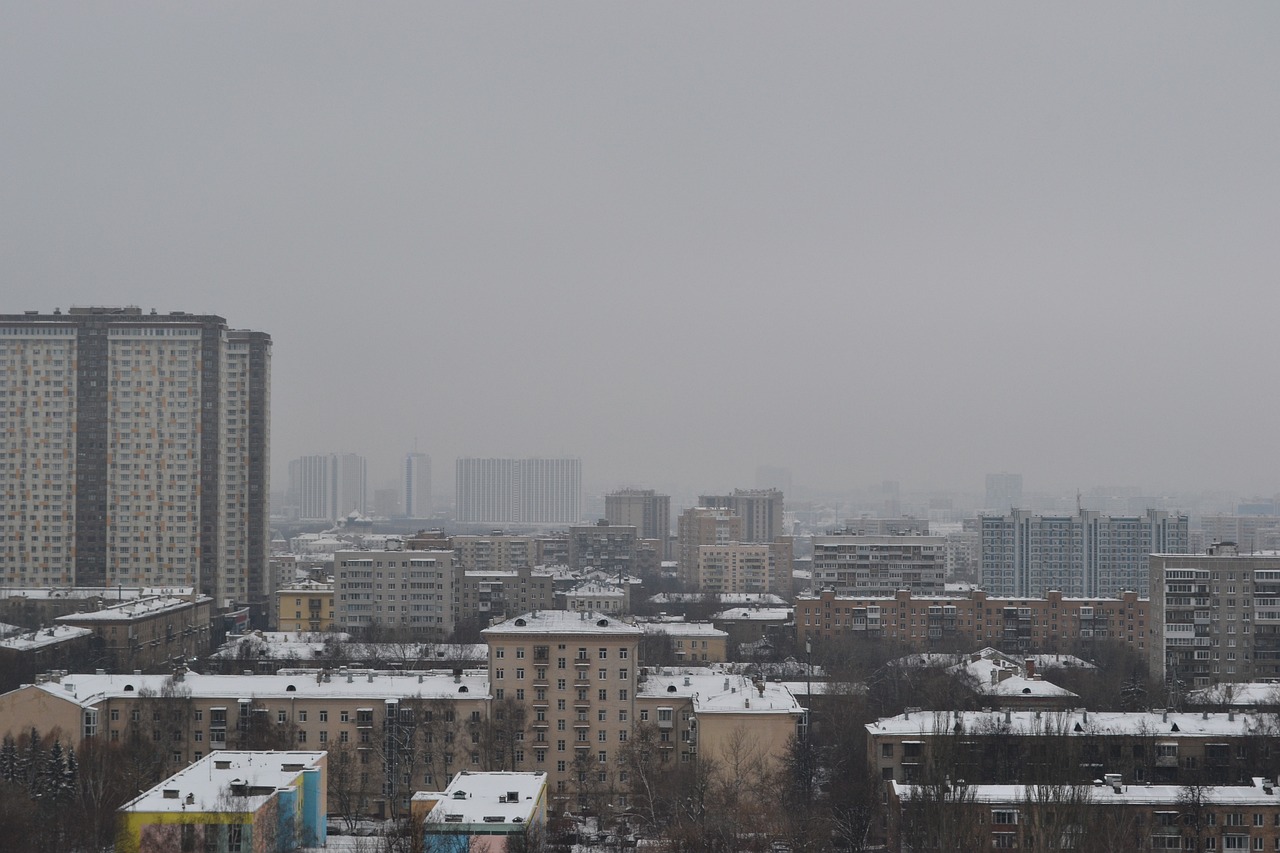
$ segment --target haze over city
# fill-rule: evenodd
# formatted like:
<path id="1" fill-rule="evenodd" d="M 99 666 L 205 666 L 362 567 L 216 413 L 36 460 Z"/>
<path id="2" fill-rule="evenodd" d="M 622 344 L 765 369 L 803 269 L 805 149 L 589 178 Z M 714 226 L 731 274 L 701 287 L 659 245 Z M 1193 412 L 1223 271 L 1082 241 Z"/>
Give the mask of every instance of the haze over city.
<path id="1" fill-rule="evenodd" d="M 758 465 L 784 465 L 804 488 L 844 490 L 896 479 L 906 488 L 981 491 L 985 472 L 1021 471 L 1029 491 L 1125 484 L 1146 489 L 1277 493 L 1273 356 L 1280 176 L 1280 56 L 1274 48 L 1280 10 L 1273 4 L 779 6 L 737 3 L 539 6 L 262 4 L 78 6 L 9 3 L 0 12 L 0 152 L 6 312 L 114 304 L 209 313 L 272 336 L 272 489 L 294 456 L 343 450 L 365 454 L 384 480 L 407 450 L 430 453 L 446 488 L 455 456 L 581 456 L 586 484 L 713 490 L 751 484 Z"/>

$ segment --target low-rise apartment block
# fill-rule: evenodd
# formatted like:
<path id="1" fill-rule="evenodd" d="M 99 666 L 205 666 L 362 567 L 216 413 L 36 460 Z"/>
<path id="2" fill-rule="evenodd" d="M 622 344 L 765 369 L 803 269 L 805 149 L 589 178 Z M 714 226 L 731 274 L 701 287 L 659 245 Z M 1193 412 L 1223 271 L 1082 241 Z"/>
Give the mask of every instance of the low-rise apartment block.
<path id="1" fill-rule="evenodd" d="M 90 612 L 68 614 L 57 619 L 57 624 L 87 628 L 96 636 L 104 665 L 118 670 L 164 670 L 211 652 L 212 637 L 211 624 L 213 599 L 188 588 L 169 594 L 145 596 Z"/>
<path id="2" fill-rule="evenodd" d="M 305 580 L 282 586 L 276 593 L 276 613 L 275 625 L 278 631 L 311 632 L 328 631 L 334 624 L 334 586 L 332 581 Z"/>
<path id="3" fill-rule="evenodd" d="M 120 808 L 120 832 L 116 847 L 117 853 L 144 853 L 148 851 L 253 851 L 257 853 L 289 853 L 303 847 L 323 847 L 327 840 L 327 759 L 324 751 L 225 751 L 209 756 L 180 771 Z"/>
<path id="4" fill-rule="evenodd" d="M 844 595 L 888 596 L 904 588 L 918 594 L 934 594 L 943 592 L 945 588 L 947 545 L 945 537 L 919 536 L 882 536 L 839 535 L 813 537 L 813 588 L 831 588 Z"/>
<path id="5" fill-rule="evenodd" d="M 1138 783 L 1181 784 L 1189 783 L 1240 784 L 1257 775 L 1275 775 L 1280 757 L 1274 754 L 1275 726 L 1269 715 L 1233 712 L 1095 712 L 1078 709 L 1065 711 L 913 711 L 867 724 L 867 762 L 882 779 L 908 783 L 923 781 L 929 767 L 946 767 L 951 777 L 974 784 L 1003 783 L 1034 784 L 1049 783 L 1086 784 L 1112 771 Z"/>
<path id="6" fill-rule="evenodd" d="M 1000 598 L 979 589 L 955 596 L 916 596 L 903 589 L 891 597 L 846 597 L 825 589 L 817 595 L 800 596 L 795 603 L 797 639 L 802 644 L 809 639 L 820 641 L 854 637 L 883 638 L 904 642 L 920 650 L 963 651 L 990 645 L 1007 652 L 1065 651 L 1077 643 L 1104 639 L 1121 640 L 1146 656 L 1150 630 L 1149 601 L 1130 591 L 1117 598 L 1072 599 L 1055 590 L 1040 598 Z"/>
<path id="7" fill-rule="evenodd" d="M 915 786 L 894 782 L 887 786 L 890 833 L 886 850 L 899 852 L 931 848 L 941 832 L 946 832 L 939 847 L 957 850 L 1002 849 L 1056 849 L 1154 851 L 1169 850 L 1280 851 L 1280 804 L 1273 780 L 1259 776 L 1244 784 L 1188 788 L 1175 785 L 1132 784 L 1119 774 L 1105 774 L 1095 782 L 1071 786 L 1052 785 L 968 784 L 966 780 L 941 785 Z"/>

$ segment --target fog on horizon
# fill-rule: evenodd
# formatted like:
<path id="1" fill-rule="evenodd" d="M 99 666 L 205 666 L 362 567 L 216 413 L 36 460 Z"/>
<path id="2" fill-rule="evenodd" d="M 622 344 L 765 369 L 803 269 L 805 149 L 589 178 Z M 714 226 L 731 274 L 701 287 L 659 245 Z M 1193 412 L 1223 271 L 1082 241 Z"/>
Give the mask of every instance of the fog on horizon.
<path id="1" fill-rule="evenodd" d="M 369 457 L 372 490 L 411 449 L 431 454 L 439 495 L 458 456 L 581 456 L 585 483 L 711 492 L 753 484 L 759 465 L 783 466 L 809 490 L 867 489 L 891 479 L 907 490 L 950 489 L 980 494 L 986 472 L 1021 472 L 1029 491 L 1067 492 L 1108 483 L 1162 490 L 1278 493 L 1273 345 L 1278 302 L 1280 8 L 1273 4 L 886 5 L 718 3 L 609 5 L 6 4 L 0 12 L 0 176 L 6 312 L 97 304 L 214 313 L 274 336 L 272 487 L 281 490 L 290 458 L 345 450 Z"/>

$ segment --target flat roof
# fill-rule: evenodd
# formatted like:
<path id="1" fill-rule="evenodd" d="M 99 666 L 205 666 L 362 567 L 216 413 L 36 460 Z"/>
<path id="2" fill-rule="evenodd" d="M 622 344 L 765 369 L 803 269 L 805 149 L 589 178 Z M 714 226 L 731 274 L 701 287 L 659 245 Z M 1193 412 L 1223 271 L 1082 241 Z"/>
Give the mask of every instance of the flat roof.
<path id="1" fill-rule="evenodd" d="M 606 634 L 638 636 L 642 633 L 640 629 L 613 616 L 591 611 L 538 610 L 505 621 L 482 631 L 481 635 L 536 634 Z"/>
<path id="2" fill-rule="evenodd" d="M 712 623 L 704 622 L 675 622 L 667 621 L 655 622 L 647 621 L 638 623 L 639 627 L 647 634 L 664 634 L 688 636 L 698 636 L 712 638 L 728 638 L 727 632 L 716 628 Z"/>
<path id="3" fill-rule="evenodd" d="M 304 769 L 318 768 L 327 754 L 322 751 L 256 751 L 246 752 L 217 750 L 175 774 L 121 807 L 120 811 L 139 812 L 160 812 L 255 811 L 280 789 L 292 786 Z M 233 789 L 245 785 L 246 795 L 234 795 Z"/>
<path id="4" fill-rule="evenodd" d="M 456 825 L 476 824 L 493 826 L 499 824 L 528 824 L 545 797 L 548 776 L 544 771 L 530 772 L 498 771 L 489 772 L 459 771 L 443 792 L 420 791 L 413 795 L 415 801 L 438 800 L 426 822 L 427 831 L 455 832 L 465 828 Z"/>
<path id="5" fill-rule="evenodd" d="M 59 625 L 47 628 L 43 628 L 37 631 L 17 634 L 0 640 L 0 648 L 4 648 L 19 651 L 26 651 L 53 645 L 86 636 L 92 636 L 93 632 L 89 629 L 81 627 L 68 625 Z"/>
<path id="6" fill-rule="evenodd" d="M 212 602 L 212 597 L 199 595 L 194 602 L 190 597 L 163 596 L 145 597 L 132 601 L 109 606 L 97 611 L 72 613 L 57 617 L 56 621 L 65 623 L 131 621 L 144 617 L 181 609 L 199 604 Z"/>
<path id="7" fill-rule="evenodd" d="M 775 682 L 753 681 L 745 675 L 732 674 L 703 667 L 665 668 L 658 674 L 649 674 L 637 690 L 637 698 L 646 700 L 679 699 L 692 701 L 694 713 L 744 713 L 759 714 L 774 713 L 801 714 L 803 710 L 794 696 L 783 684 Z"/>
<path id="8" fill-rule="evenodd" d="M 1249 736 L 1268 730 L 1263 717 L 1244 712 L 1231 714 L 1161 711 L 1126 712 L 1091 711 L 1072 709 L 1063 711 L 990 710 L 957 712 L 941 710 L 914 711 L 865 724 L 870 735 L 918 735 L 953 734 L 957 718 L 965 732 L 972 734 L 996 734 L 1031 736 L 1043 734 L 1092 735 L 1141 735 L 1191 738 Z"/>
<path id="9" fill-rule="evenodd" d="M 1092 804 L 1167 806 L 1172 810 L 1182 811 L 1185 807 L 1186 787 L 1174 785 L 1157 785 L 1126 783 L 1122 780 L 1119 793 L 1106 783 L 1085 789 Z M 1202 791 L 1203 801 L 1212 806 L 1277 805 L 1277 794 L 1268 792 L 1263 788 L 1264 778 L 1254 777 L 1252 785 L 1222 786 L 1206 786 Z M 1007 804 L 1017 808 L 1028 802 L 1037 802 L 1044 799 L 1036 790 L 1044 786 L 1026 785 L 991 784 L 987 785 L 966 785 L 965 792 L 975 803 Z M 909 799 L 917 787 L 893 781 L 894 793 L 902 800 Z M 1248 834 L 1248 828 L 1238 827 L 1239 834 Z M 1236 834 L 1231 828 L 1226 828 L 1226 834 Z"/>
<path id="10" fill-rule="evenodd" d="M 93 705 L 105 699 L 131 697 L 145 690 L 158 696 L 165 687 L 178 688 L 193 699 L 235 701 L 239 698 L 279 699 L 284 698 L 328 698 L 377 701 L 424 698 L 484 699 L 489 696 L 489 681 L 485 670 L 466 670 L 459 678 L 445 672 L 375 672 L 370 670 L 348 671 L 345 675 L 333 670 L 326 682 L 319 670 L 309 670 L 302 673 L 249 675 L 186 674 L 181 681 L 173 681 L 169 675 L 149 674 L 71 674 L 36 686 L 49 693 L 84 706 Z"/>

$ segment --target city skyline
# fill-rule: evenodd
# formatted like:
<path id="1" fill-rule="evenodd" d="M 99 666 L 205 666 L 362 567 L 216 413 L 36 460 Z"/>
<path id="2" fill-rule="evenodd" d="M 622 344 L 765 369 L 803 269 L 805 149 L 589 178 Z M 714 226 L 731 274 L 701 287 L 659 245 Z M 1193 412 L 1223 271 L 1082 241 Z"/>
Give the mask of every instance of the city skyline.
<path id="1" fill-rule="evenodd" d="M 365 454 L 382 479 L 413 449 L 432 455 L 443 480 L 460 457 L 580 457 L 592 483 L 697 492 L 752 486 L 759 468 L 788 468 L 797 487 L 821 492 L 896 480 L 906 489 L 981 489 L 986 473 L 1020 471 L 1029 493 L 1131 483 L 1152 494 L 1215 488 L 1246 496 L 1280 492 L 1280 460 L 1270 453 L 1280 402 L 1266 394 L 1276 260 L 1270 226 L 1280 212 L 1280 116 L 1266 107 L 1280 83 L 1275 6 L 1138 8 L 876 8 L 820 6 L 798 15 L 775 7 L 710 4 L 688 7 L 403 8 L 375 16 L 324 4 L 303 18 L 284 8 L 57 9 L 16 3 L 3 11 L 4 128 L 6 312 L 114 304 L 217 314 L 274 336 L 273 481 L 283 483 L 289 458 L 342 450 Z"/>

